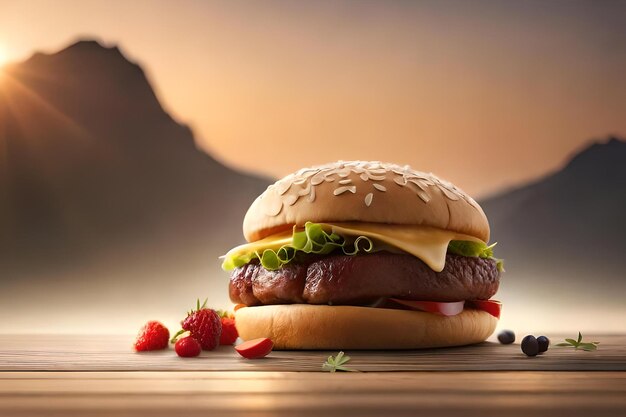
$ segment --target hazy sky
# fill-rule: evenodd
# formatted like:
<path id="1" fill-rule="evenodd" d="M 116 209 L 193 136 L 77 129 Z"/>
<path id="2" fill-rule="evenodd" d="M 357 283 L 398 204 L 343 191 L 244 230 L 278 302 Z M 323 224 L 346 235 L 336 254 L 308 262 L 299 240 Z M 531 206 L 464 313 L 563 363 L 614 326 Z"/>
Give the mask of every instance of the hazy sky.
<path id="1" fill-rule="evenodd" d="M 118 44 L 127 56 L 143 65 L 168 111 L 193 127 L 200 142 L 220 159 L 247 170 L 256 170 L 278 176 L 305 165 L 339 159 L 379 159 L 403 163 L 444 176 L 478 196 L 506 185 L 537 176 L 558 167 L 568 155 L 591 138 L 626 132 L 626 1 L 435 1 L 431 2 L 357 1 L 265 2 L 153 1 L 28 1 L 0 0 L 0 60 L 22 60 L 36 50 L 54 52 L 80 37 L 94 37 L 109 45 Z"/>

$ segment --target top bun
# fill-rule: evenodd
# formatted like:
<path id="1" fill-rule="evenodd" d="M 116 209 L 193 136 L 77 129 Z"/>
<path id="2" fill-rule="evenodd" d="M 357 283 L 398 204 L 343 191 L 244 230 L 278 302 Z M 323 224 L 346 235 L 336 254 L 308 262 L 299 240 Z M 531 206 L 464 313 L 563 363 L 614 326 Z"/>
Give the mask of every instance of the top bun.
<path id="1" fill-rule="evenodd" d="M 291 228 L 295 225 L 302 227 L 308 221 L 318 223 L 358 222 L 429 226 L 475 237 L 485 242 L 489 240 L 490 230 L 486 216 L 475 200 L 449 182 L 440 179 L 432 174 L 416 171 L 407 166 L 377 162 L 355 161 L 339 161 L 334 163 L 303 169 L 287 176 L 271 185 L 253 202 L 244 219 L 243 230 L 245 238 L 251 242 Z"/>

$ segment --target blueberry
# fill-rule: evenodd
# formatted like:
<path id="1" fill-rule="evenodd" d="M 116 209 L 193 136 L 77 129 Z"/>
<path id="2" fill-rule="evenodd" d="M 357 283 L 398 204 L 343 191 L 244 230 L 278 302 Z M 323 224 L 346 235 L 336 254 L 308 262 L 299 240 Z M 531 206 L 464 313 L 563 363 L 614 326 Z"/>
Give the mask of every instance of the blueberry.
<path id="1" fill-rule="evenodd" d="M 501 344 L 512 344 L 515 340 L 515 334 L 513 331 L 509 330 L 503 330 L 497 335 L 498 339 Z"/>
<path id="2" fill-rule="evenodd" d="M 538 354 L 539 350 L 537 339 L 533 336 L 532 335 L 528 335 L 523 338 L 521 344 L 521 348 L 524 354 L 528 356 L 535 356 Z"/>
<path id="3" fill-rule="evenodd" d="M 549 344 L 550 344 L 550 340 L 545 336 L 540 336 L 537 338 L 538 348 L 538 353 L 542 353 L 548 350 Z"/>

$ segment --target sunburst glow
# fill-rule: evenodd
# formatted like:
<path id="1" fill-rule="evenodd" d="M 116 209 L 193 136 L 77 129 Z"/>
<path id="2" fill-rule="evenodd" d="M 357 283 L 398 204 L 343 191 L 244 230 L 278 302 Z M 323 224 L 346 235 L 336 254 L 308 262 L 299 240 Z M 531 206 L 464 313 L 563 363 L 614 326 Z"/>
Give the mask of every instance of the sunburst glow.
<path id="1" fill-rule="evenodd" d="M 8 54 L 5 46 L 1 43 L 0 44 L 0 68 L 7 62 L 8 58 Z"/>

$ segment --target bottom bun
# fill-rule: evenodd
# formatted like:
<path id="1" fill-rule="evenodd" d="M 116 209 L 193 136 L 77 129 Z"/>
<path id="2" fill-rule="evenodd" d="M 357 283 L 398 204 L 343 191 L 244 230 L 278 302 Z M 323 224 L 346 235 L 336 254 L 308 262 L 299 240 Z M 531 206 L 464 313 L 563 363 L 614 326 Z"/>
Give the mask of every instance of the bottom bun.
<path id="1" fill-rule="evenodd" d="M 274 343 L 274 348 L 279 350 L 316 349 L 334 350 L 339 349 L 412 349 L 467 345 L 482 342 L 492 334 L 498 321 L 495 317 L 484 311 L 468 309 L 455 316 L 443 316 L 438 314 L 406 310 L 345 306 L 310 305 L 306 304 L 294 304 L 290 305 L 271 305 L 239 308 L 236 312 L 236 326 L 240 336 L 244 341 L 259 338 L 270 338 Z"/>

